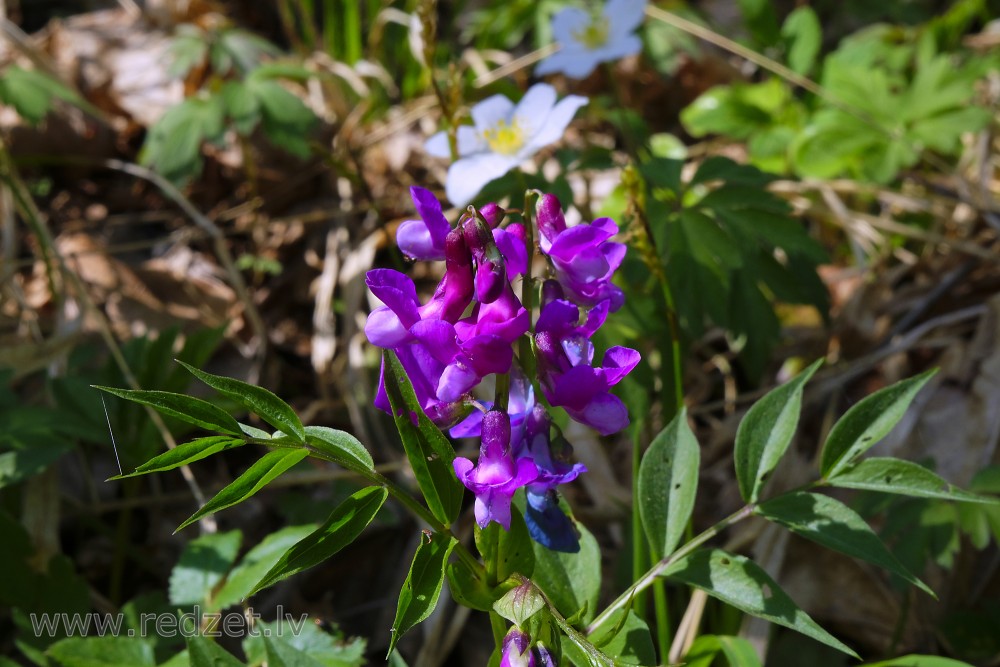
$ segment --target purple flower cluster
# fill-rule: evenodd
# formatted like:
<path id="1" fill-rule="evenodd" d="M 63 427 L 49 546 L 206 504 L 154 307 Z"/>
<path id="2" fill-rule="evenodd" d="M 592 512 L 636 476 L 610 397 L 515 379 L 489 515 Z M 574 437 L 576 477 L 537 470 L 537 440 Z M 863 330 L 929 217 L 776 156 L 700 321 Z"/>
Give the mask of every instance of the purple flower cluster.
<path id="1" fill-rule="evenodd" d="M 501 227 L 506 211 L 491 203 L 474 215 L 465 214 L 454 229 L 448 223 L 436 198 L 424 188 L 413 187 L 410 192 L 421 219 L 402 223 L 396 239 L 404 254 L 419 260 L 445 259 L 445 274 L 427 304 L 421 304 L 412 280 L 398 271 L 377 268 L 366 275 L 369 289 L 384 304 L 371 312 L 364 330 L 372 343 L 395 352 L 407 374 L 422 409 L 432 421 L 456 437 L 482 436 L 478 463 L 461 457 L 454 460 L 455 475 L 476 495 L 475 516 L 481 528 L 493 520 L 509 530 L 512 497 L 517 489 L 527 489 L 526 519 L 531 537 L 555 550 L 574 551 L 580 547 L 574 525 L 559 506 L 556 486 L 574 480 L 586 467 L 570 462 L 571 447 L 562 439 L 535 393 L 539 389 L 549 405 L 563 408 L 571 418 L 607 436 L 628 426 L 627 408 L 609 390 L 640 361 L 637 351 L 621 347 L 608 348 L 599 367 L 593 365 L 595 349 L 591 339 L 610 313 L 621 307 L 624 296 L 610 280 L 624 257 L 625 246 L 609 240 L 619 229 L 609 218 L 568 228 L 557 199 L 543 194 L 536 207 L 539 247 L 549 263 L 551 279 L 544 281 L 540 310 L 532 333 L 531 315 L 516 296 L 512 283 L 521 275 L 528 279 L 531 257 L 521 222 Z M 471 394 L 488 375 L 506 375 L 511 382 L 505 404 L 484 408 Z M 514 359 L 515 345 L 526 335 L 533 336 L 537 377 L 528 379 Z M 374 404 L 390 413 L 383 372 Z"/>

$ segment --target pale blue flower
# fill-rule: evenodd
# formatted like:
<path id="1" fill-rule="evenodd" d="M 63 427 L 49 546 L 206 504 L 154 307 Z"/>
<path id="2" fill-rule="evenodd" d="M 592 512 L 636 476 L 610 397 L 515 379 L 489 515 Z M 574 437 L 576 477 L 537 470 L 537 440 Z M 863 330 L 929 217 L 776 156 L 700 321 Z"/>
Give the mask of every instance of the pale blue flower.
<path id="1" fill-rule="evenodd" d="M 647 2 L 643 0 L 609 0 L 601 14 L 596 15 L 575 7 L 563 9 L 553 17 L 552 26 L 553 37 L 560 45 L 560 50 L 539 63 L 535 73 L 539 76 L 556 73 L 561 73 L 571 78 L 578 79 L 587 78 L 598 64 L 616 60 L 639 52 L 642 47 L 641 40 L 633 33 L 642 23 Z"/>
<path id="2" fill-rule="evenodd" d="M 556 92 L 552 86 L 540 83 L 531 87 L 517 105 L 504 95 L 494 95 L 473 106 L 471 110 L 473 125 L 461 125 L 457 131 L 458 158 L 448 169 L 445 191 L 449 200 L 456 206 L 466 206 L 486 184 L 520 165 L 542 148 L 560 139 L 578 109 L 589 102 L 585 97 L 570 95 L 557 102 Z M 432 156 L 451 157 L 445 132 L 440 132 L 427 140 L 426 149 Z"/>

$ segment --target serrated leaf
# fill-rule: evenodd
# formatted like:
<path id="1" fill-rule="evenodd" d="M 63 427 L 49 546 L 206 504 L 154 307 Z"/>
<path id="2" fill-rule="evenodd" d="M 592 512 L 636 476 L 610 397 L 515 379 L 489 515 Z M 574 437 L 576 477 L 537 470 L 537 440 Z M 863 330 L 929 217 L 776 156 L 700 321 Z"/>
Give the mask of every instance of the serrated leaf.
<path id="1" fill-rule="evenodd" d="M 436 606 L 443 584 L 448 557 L 457 542 L 452 536 L 441 533 L 436 533 L 429 537 L 425 533 L 421 533 L 421 538 L 399 597 L 396 614 L 393 624 L 389 648 L 387 655 L 391 654 L 400 637 L 411 628 L 425 619 L 431 614 Z"/>
<path id="2" fill-rule="evenodd" d="M 134 402 L 152 407 L 162 413 L 207 430 L 220 432 L 238 436 L 242 434 L 238 422 L 227 412 L 205 400 L 186 395 L 161 391 L 139 390 L 130 390 L 94 385 L 97 389 Z"/>
<path id="3" fill-rule="evenodd" d="M 124 478 L 174 469 L 220 452 L 246 444 L 244 440 L 227 436 L 211 436 L 184 443 L 153 458 L 137 467 L 133 473 L 117 476 L 111 479 Z"/>
<path id="4" fill-rule="evenodd" d="M 823 447 L 820 458 L 820 471 L 824 479 L 836 475 L 889 433 L 902 417 L 918 392 L 937 370 L 932 370 L 902 381 L 869 395 L 850 408 L 832 428 Z"/>
<path id="5" fill-rule="evenodd" d="M 310 152 L 308 138 L 318 120 L 314 113 L 296 96 L 274 81 L 253 79 L 245 83 L 252 91 L 259 103 L 264 133 L 273 144 L 301 158 L 307 158 Z"/>
<path id="6" fill-rule="evenodd" d="M 178 360 L 183 366 L 207 385 L 235 400 L 269 424 L 294 437 L 299 442 L 305 442 L 305 430 L 294 410 L 274 394 L 266 389 L 231 378 L 213 375 Z"/>
<path id="7" fill-rule="evenodd" d="M 255 494 L 276 478 L 309 455 L 306 449 L 296 449 L 282 448 L 269 451 L 256 462 L 243 474 L 223 489 L 177 528 L 175 532 L 179 531 L 203 517 L 242 502 Z"/>
<path id="8" fill-rule="evenodd" d="M 306 525 L 290 526 L 272 533 L 244 555 L 240 562 L 228 575 L 224 584 L 214 597 L 215 607 L 221 609 L 240 602 L 253 592 L 256 584 L 270 571 L 286 552 L 306 537 L 316 529 L 315 523 Z"/>
<path id="9" fill-rule="evenodd" d="M 214 642 L 201 635 L 185 636 L 190 667 L 244 667 L 243 663 Z"/>
<path id="10" fill-rule="evenodd" d="M 352 435 L 344 431 L 322 426 L 306 426 L 305 431 L 307 444 L 321 454 L 328 456 L 346 468 L 354 470 L 374 471 L 374 462 L 371 455 L 362 443 Z"/>
<path id="11" fill-rule="evenodd" d="M 390 349 L 384 352 L 384 383 L 397 429 L 400 435 L 404 449 L 427 505 L 436 518 L 446 525 L 452 523 L 460 513 L 464 487 L 455 475 L 452 465 L 455 455 L 453 447 L 446 437 L 427 417 L 421 408 L 405 371 L 397 356 Z"/>
<path id="12" fill-rule="evenodd" d="M 641 460 L 638 477 L 638 494 L 640 518 L 656 559 L 660 559 L 674 551 L 685 530 L 693 509 L 697 489 L 700 459 L 699 445 L 688 425 L 686 409 L 682 409 L 664 430 L 656 436 Z"/>
<path id="13" fill-rule="evenodd" d="M 767 479 L 787 450 L 796 429 L 801 409 L 801 398 L 804 385 L 819 367 L 823 360 L 818 360 L 789 382 L 772 390 L 751 407 L 739 425 L 735 441 L 734 457 L 737 479 L 741 495 L 746 502 L 753 503 L 757 501 Z"/>
<path id="14" fill-rule="evenodd" d="M 371 522 L 386 500 L 388 493 L 384 487 L 367 487 L 357 492 L 338 505 L 323 524 L 310 534 L 295 544 L 279 557 L 271 568 L 248 592 L 247 597 L 286 578 L 325 561 L 354 541 Z"/>
<path id="15" fill-rule="evenodd" d="M 204 604 L 211 598 L 212 592 L 234 563 L 241 543 L 242 535 L 238 529 L 224 533 L 214 533 L 202 535 L 187 544 L 177 564 L 171 572 L 169 584 L 169 601 L 174 605 Z"/>
<path id="16" fill-rule="evenodd" d="M 769 520 L 784 526 L 796 534 L 828 548 L 871 563 L 895 574 L 934 597 L 933 591 L 893 556 L 862 517 L 841 502 L 829 496 L 805 492 L 797 492 L 783 495 L 763 503 L 755 508 L 755 513 Z"/>
<path id="17" fill-rule="evenodd" d="M 268 667 L 323 667 L 323 664 L 308 654 L 294 647 L 280 639 L 264 635 L 262 639 L 265 647 Z"/>
<path id="18" fill-rule="evenodd" d="M 697 551 L 673 564 L 663 572 L 663 576 L 703 590 L 708 594 L 746 613 L 792 629 L 854 657 L 859 658 L 855 652 L 824 630 L 803 611 L 793 601 L 762 568 L 746 557 L 728 553 L 719 549 L 706 549 Z"/>
<path id="19" fill-rule="evenodd" d="M 915 463 L 893 458 L 871 457 L 843 469 L 835 475 L 828 478 L 826 482 L 835 487 L 868 490 L 907 496 L 989 504 L 1000 504 L 1000 499 L 983 496 L 964 491 L 953 485 L 931 471 Z"/>
<path id="20" fill-rule="evenodd" d="M 152 667 L 156 665 L 152 646 L 141 639 L 122 636 L 99 636 L 97 637 L 70 637 L 57 642 L 46 650 L 46 655 L 64 667 Z"/>

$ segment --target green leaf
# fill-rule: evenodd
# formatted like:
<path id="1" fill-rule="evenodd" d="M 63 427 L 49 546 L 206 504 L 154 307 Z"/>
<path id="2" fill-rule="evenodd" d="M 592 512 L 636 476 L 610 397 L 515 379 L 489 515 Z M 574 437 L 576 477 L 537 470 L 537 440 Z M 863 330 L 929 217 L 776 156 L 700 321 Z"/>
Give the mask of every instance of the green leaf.
<path id="1" fill-rule="evenodd" d="M 664 571 L 663 576 L 703 590 L 708 594 L 746 613 L 792 629 L 857 658 L 857 654 L 847 646 L 825 631 L 797 606 L 769 575 L 755 563 L 743 556 L 731 554 L 718 549 L 707 549 L 697 551 L 673 564 Z"/>
<path id="2" fill-rule="evenodd" d="M 298 649 L 279 639 L 264 635 L 262 639 L 265 647 L 268 667 L 323 667 L 323 663 L 317 660 L 305 652 Z"/>
<path id="3" fill-rule="evenodd" d="M 325 561 L 354 541 L 371 522 L 386 500 L 388 493 L 384 487 L 367 487 L 357 492 L 338 505 L 322 525 L 282 554 L 245 596 L 251 595 L 286 578 Z"/>
<path id="4" fill-rule="evenodd" d="M 243 663 L 219 646 L 213 641 L 201 635 L 185 636 L 190 667 L 244 667 Z"/>
<path id="5" fill-rule="evenodd" d="M 447 525 L 453 522 L 460 512 L 464 487 L 455 475 L 452 465 L 455 455 L 451 444 L 441 431 L 429 420 L 420 407 L 411 384 L 400 361 L 391 350 L 385 350 L 384 355 L 385 388 L 390 402 L 395 423 L 408 459 L 413 469 L 417 482 L 430 510 L 438 520 Z"/>
<path id="6" fill-rule="evenodd" d="M 47 649 L 46 654 L 64 667 L 154 667 L 156 663 L 151 645 L 140 639 L 121 636 L 100 636 L 98 637 L 70 637 L 57 642 Z"/>
<path id="7" fill-rule="evenodd" d="M 933 591 L 893 556 L 862 517 L 843 503 L 829 496 L 805 492 L 797 492 L 783 495 L 756 506 L 755 513 L 769 520 L 784 526 L 795 533 L 828 548 L 871 563 L 890 571 L 934 597 Z"/>
<path id="8" fill-rule="evenodd" d="M 374 471 L 374 462 L 371 455 L 362 443 L 352 435 L 344 431 L 322 426 L 306 426 L 305 431 L 307 444 L 318 453 L 329 457 L 346 468 L 357 471 Z"/>
<path id="9" fill-rule="evenodd" d="M 156 472 L 160 472 L 170 470 L 210 456 L 214 454 L 246 444 L 241 438 L 233 438 L 226 436 L 211 436 L 201 438 L 182 444 L 159 455 L 137 467 L 133 473 L 117 476 L 111 479 L 126 478 Z"/>
<path id="10" fill-rule="evenodd" d="M 286 552 L 316 529 L 315 523 L 306 525 L 290 526 L 272 533 L 247 553 L 236 567 L 229 573 L 223 586 L 214 597 L 215 608 L 222 609 L 235 604 L 249 597 L 257 583 L 270 571 Z"/>
<path id="11" fill-rule="evenodd" d="M 828 477 L 827 481 L 831 486 L 882 492 L 908 496 L 990 504 L 1000 504 L 1000 500 L 967 492 L 949 483 L 933 472 L 915 463 L 893 458 L 871 457 L 860 461 L 856 464 L 843 469 L 834 476 Z"/>
<path id="12" fill-rule="evenodd" d="M 449 589 L 455 601 L 464 606 L 481 611 L 490 611 L 495 600 L 493 592 L 483 579 L 478 576 L 464 561 L 458 560 L 449 564 L 446 571 L 449 584 Z"/>
<path id="13" fill-rule="evenodd" d="M 162 391 L 130 390 L 93 385 L 97 389 L 137 403 L 150 406 L 162 413 L 207 430 L 220 432 L 237 436 L 242 435 L 238 422 L 228 413 L 217 406 L 201 399 L 186 395 Z"/>
<path id="14" fill-rule="evenodd" d="M 591 633 L 590 639 L 605 654 L 616 659 L 616 663 L 631 665 L 657 665 L 655 649 L 650 631 L 646 623 L 630 608 L 624 616 L 621 611 L 614 613 Z"/>
<path id="15" fill-rule="evenodd" d="M 235 379 L 209 374 L 181 361 L 177 361 L 208 386 L 235 400 L 269 424 L 296 438 L 298 442 L 305 442 L 305 431 L 300 420 L 291 407 L 270 391 Z"/>
<path id="16" fill-rule="evenodd" d="M 279 619 L 270 623 L 258 623 L 259 636 L 248 636 L 241 642 L 249 665 L 263 665 L 267 660 L 267 651 L 261 635 L 266 635 L 273 639 L 277 638 L 282 643 L 309 656 L 326 667 L 359 667 L 364 664 L 365 640 L 361 638 L 346 640 L 341 632 L 334 626 L 330 628 L 333 634 L 323 631 L 315 620 L 300 616 L 299 619 Z"/>
<path id="17" fill-rule="evenodd" d="M 224 533 L 215 533 L 202 535 L 187 544 L 178 563 L 171 572 L 169 584 L 169 601 L 175 605 L 204 604 L 211 599 L 214 590 L 234 563 L 240 546 L 242 535 L 238 529 Z"/>
<path id="18" fill-rule="evenodd" d="M 808 6 L 801 6 L 792 11 L 786 18 L 781 30 L 783 36 L 789 43 L 787 54 L 788 65 L 794 71 L 800 74 L 808 74 L 813 68 L 822 43 L 822 31 L 819 20 L 814 10 Z"/>
<path id="19" fill-rule="evenodd" d="M 734 457 L 737 479 L 741 495 L 746 502 L 753 503 L 757 501 L 765 483 L 790 444 L 797 425 L 801 408 L 801 398 L 804 385 L 819 367 L 823 360 L 818 360 L 789 382 L 772 390 L 751 407 L 741 422 L 736 435 Z"/>
<path id="20" fill-rule="evenodd" d="M 918 655 L 909 655 L 885 661 L 881 661 L 876 663 L 866 663 L 863 667 L 974 667 L 968 663 L 948 658 L 938 656 Z"/>
<path id="21" fill-rule="evenodd" d="M 40 438 L 18 443 L 14 446 L 13 450 L 0 454 L 0 489 L 21 482 L 42 472 L 63 455 L 73 449 L 72 444 L 56 439 L 48 439 L 54 437 L 48 433 L 43 433 Z M 5 424 L 5 428 L 9 428 L 9 424 Z M 26 432 L 24 436 L 31 436 Z"/>
<path id="22" fill-rule="evenodd" d="M 535 564 L 533 579 L 560 613 L 564 616 L 572 616 L 581 610 L 585 609 L 582 620 L 592 619 L 596 611 L 601 582 L 601 560 L 600 549 L 595 538 L 582 524 L 577 523 L 580 533 L 580 550 L 576 553 L 555 552 L 534 542 Z"/>
<path id="23" fill-rule="evenodd" d="M 231 120 L 238 133 L 249 136 L 260 120 L 260 111 L 258 101 L 244 83 L 239 81 L 226 81 L 219 93 L 223 101 L 227 115 Z"/>
<path id="24" fill-rule="evenodd" d="M 296 449 L 282 448 L 269 451 L 256 462 L 243 474 L 223 489 L 177 528 L 176 532 L 206 516 L 237 504 L 254 495 L 269 483 L 309 455 L 307 449 Z"/>
<path id="25" fill-rule="evenodd" d="M 538 588 L 525 578 L 521 577 L 521 583 L 505 593 L 502 597 L 493 604 L 493 610 L 501 616 L 519 627 L 523 627 L 528 620 L 545 606 L 545 601 Z"/>
<path id="26" fill-rule="evenodd" d="M 310 151 L 308 138 L 318 120 L 314 113 L 296 96 L 274 81 L 253 79 L 246 82 L 259 102 L 264 133 L 273 144 L 300 158 L 307 158 Z"/>
<path id="27" fill-rule="evenodd" d="M 687 667 L 711 667 L 715 658 L 718 653 L 723 653 L 730 667 L 761 667 L 761 662 L 752 644 L 743 638 L 732 636 L 702 635 L 696 638 L 687 653 L 683 658 L 683 664 Z"/>
<path id="28" fill-rule="evenodd" d="M 642 458 L 638 476 L 638 497 L 640 518 L 656 559 L 660 559 L 673 552 L 685 531 L 693 509 L 697 489 L 700 455 L 699 445 L 688 425 L 686 409 L 682 409 L 671 422 L 654 440 Z"/>
<path id="29" fill-rule="evenodd" d="M 918 392 L 937 370 L 931 370 L 880 390 L 866 397 L 849 409 L 832 428 L 823 447 L 820 458 L 820 472 L 823 477 L 828 478 L 836 475 L 889 433 L 902 417 Z"/>
<path id="30" fill-rule="evenodd" d="M 429 537 L 425 533 L 421 533 L 420 541 L 406 579 L 400 593 L 389 648 L 387 655 L 391 653 L 400 637 L 411 628 L 425 619 L 431 614 L 436 606 L 443 584 L 448 557 L 456 544 L 455 540 L 452 536 L 441 533 L 436 533 Z"/>
<path id="31" fill-rule="evenodd" d="M 495 522 L 491 522 L 483 529 L 475 528 L 475 538 L 477 548 L 488 568 L 496 571 L 496 583 L 501 583 L 515 573 L 528 577 L 532 576 L 535 564 L 535 554 L 530 536 L 520 508 L 512 505 L 510 530 L 504 530 Z"/>

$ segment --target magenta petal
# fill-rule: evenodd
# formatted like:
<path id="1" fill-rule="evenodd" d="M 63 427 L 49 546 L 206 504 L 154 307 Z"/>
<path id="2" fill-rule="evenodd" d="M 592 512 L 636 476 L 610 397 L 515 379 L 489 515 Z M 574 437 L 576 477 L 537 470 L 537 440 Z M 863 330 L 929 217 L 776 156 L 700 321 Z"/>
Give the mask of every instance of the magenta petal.
<path id="1" fill-rule="evenodd" d="M 581 334 L 590 337 L 602 326 L 606 319 L 611 305 L 610 300 L 607 299 L 599 302 L 588 312 L 586 322 L 580 329 Z"/>
<path id="2" fill-rule="evenodd" d="M 400 272 L 390 269 L 374 269 L 367 272 L 366 277 L 366 283 L 372 293 L 388 307 L 398 315 L 404 327 L 409 327 L 419 320 L 418 306 L 419 302 L 416 294 L 416 290 L 412 280 Z"/>
<path id="3" fill-rule="evenodd" d="M 607 383 L 612 386 L 616 384 L 636 366 L 640 362 L 641 357 L 638 351 L 628 348 L 620 346 L 615 346 L 606 351 L 603 362 L 603 366 Z"/>
<path id="4" fill-rule="evenodd" d="M 472 367 L 479 376 L 483 376 L 495 373 L 507 373 L 510 369 L 513 356 L 513 350 L 510 343 L 497 336 L 489 335 L 482 335 L 471 338 L 461 345 L 462 351 L 470 367 Z"/>
<path id="5" fill-rule="evenodd" d="M 461 457 L 456 457 L 453 461 L 453 468 L 459 480 L 464 483 L 475 466 L 471 460 Z"/>
<path id="6" fill-rule="evenodd" d="M 447 366 L 442 373 L 437 388 L 436 395 L 439 400 L 446 402 L 456 401 L 476 385 L 480 381 L 480 377 L 470 368 L 460 363 L 454 363 Z"/>
<path id="7" fill-rule="evenodd" d="M 457 341 L 455 329 L 453 325 L 443 320 L 422 320 L 412 326 L 410 332 L 426 349 L 436 360 L 445 365 L 452 363 L 461 350 Z"/>
<path id="8" fill-rule="evenodd" d="M 369 341 L 374 345 L 382 348 L 393 349 L 406 342 L 410 338 L 410 334 L 400 321 L 399 317 L 387 306 L 382 306 L 372 311 L 368 316 L 365 327 L 365 333 Z"/>
<path id="9" fill-rule="evenodd" d="M 436 245 L 430 231 L 422 220 L 407 220 L 400 225 L 396 234 L 396 241 L 399 248 L 404 254 L 413 259 L 429 261 L 445 259 L 444 244 Z"/>
<path id="10" fill-rule="evenodd" d="M 579 224 L 559 234 L 553 242 L 549 254 L 553 256 L 571 258 L 580 252 L 587 249 L 595 249 L 613 235 L 606 229 L 589 224 Z"/>
<path id="11" fill-rule="evenodd" d="M 582 410 L 597 395 L 606 392 L 608 385 L 601 373 L 589 366 L 576 366 L 557 378 L 553 388 L 548 394 L 549 399 L 552 404 L 562 406 L 568 410 Z"/>
<path id="12" fill-rule="evenodd" d="M 505 260 L 508 280 L 513 280 L 516 276 L 525 274 L 527 270 L 528 257 L 525 245 L 524 228 L 520 223 L 509 225 L 507 229 L 493 229 L 494 240 Z"/>
<path id="13" fill-rule="evenodd" d="M 536 332 L 549 332 L 560 338 L 576 328 L 579 318 L 579 307 L 565 300 L 558 299 L 550 302 L 543 307 L 536 323 Z"/>
<path id="14" fill-rule="evenodd" d="M 442 207 L 438 199 L 427 189 L 417 186 L 411 186 L 410 190 L 412 200 L 419 216 L 425 223 L 434 241 L 443 248 L 446 235 L 450 230 L 450 226 L 442 211 Z"/>
<path id="15" fill-rule="evenodd" d="M 608 392 L 597 396 L 580 411 L 570 414 L 574 419 L 596 430 L 602 435 L 610 435 L 620 431 L 628 426 L 629 421 L 627 408 L 619 398 Z"/>
<path id="16" fill-rule="evenodd" d="M 616 271 L 620 266 L 626 254 L 627 248 L 625 244 L 613 242 L 608 242 L 603 244 L 602 251 L 609 266 L 609 273 L 604 277 L 610 278 L 612 273 Z"/>

